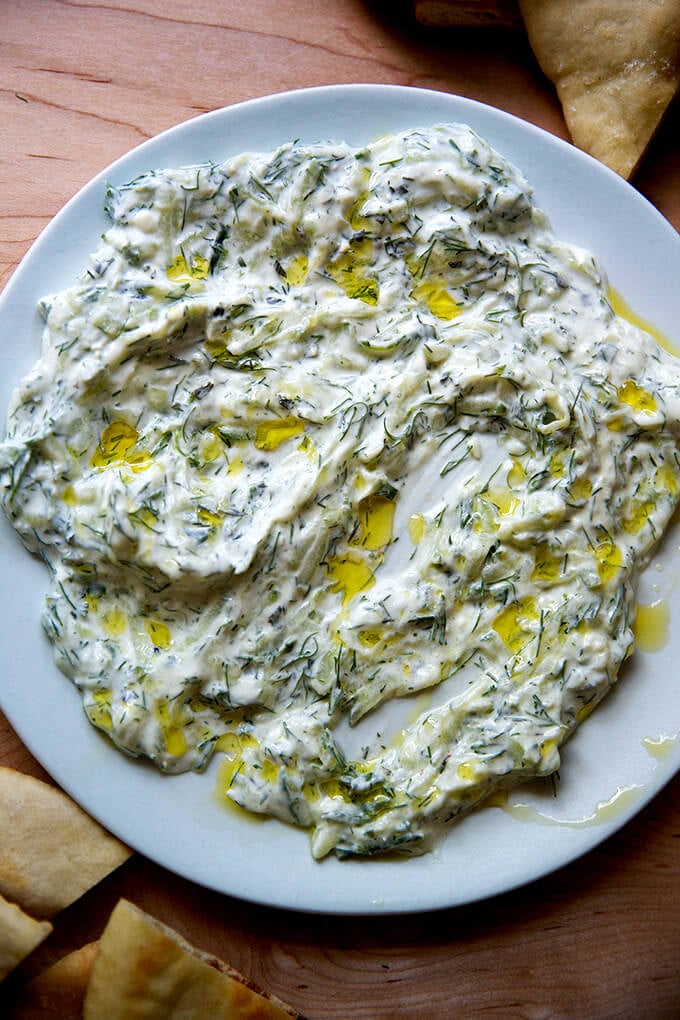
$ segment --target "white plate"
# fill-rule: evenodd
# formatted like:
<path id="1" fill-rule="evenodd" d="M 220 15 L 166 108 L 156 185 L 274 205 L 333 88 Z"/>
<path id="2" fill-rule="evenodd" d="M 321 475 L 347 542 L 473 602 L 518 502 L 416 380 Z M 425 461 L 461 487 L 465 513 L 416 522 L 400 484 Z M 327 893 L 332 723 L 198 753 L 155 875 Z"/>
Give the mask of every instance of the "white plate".
<path id="1" fill-rule="evenodd" d="M 517 887 L 569 862 L 610 835 L 652 798 L 680 767 L 680 692 L 676 670 L 680 644 L 680 595 L 675 584 L 678 537 L 671 535 L 647 576 L 671 605 L 671 639 L 660 653 L 636 655 L 624 671 L 618 687 L 566 747 L 557 799 L 546 788 L 513 796 L 556 818 L 587 821 L 572 825 L 528 820 L 498 808 L 485 808 L 458 822 L 437 852 L 411 860 L 311 860 L 307 835 L 274 821 L 247 822 L 221 807 L 213 794 L 217 762 L 205 774 L 168 777 L 117 752 L 85 719 L 76 690 L 57 670 L 38 621 L 46 582 L 43 566 L 29 557 L 4 519 L 0 523 L 0 542 L 4 579 L 0 625 L 2 657 L 2 708 L 37 759 L 78 802 L 127 843 L 167 868 L 218 891 L 274 906 L 338 913 L 389 913 L 457 905 Z M 35 307 L 40 296 L 71 284 L 106 226 L 103 210 L 105 181 L 121 185 L 146 169 L 223 159 L 246 149 L 266 150 L 293 138 L 341 140 L 360 145 L 391 131 L 449 121 L 466 122 L 527 174 L 559 237 L 591 249 L 606 265 L 613 284 L 639 313 L 672 336 L 680 319 L 680 237 L 631 186 L 573 147 L 502 112 L 459 97 L 397 86 L 353 85 L 312 89 L 260 99 L 198 117 L 140 146 L 94 179 L 58 215 L 34 245 L 0 298 L 2 412 L 12 387 L 38 356 L 41 326 Z M 653 756 L 642 741 L 667 737 L 664 755 Z M 614 797 L 613 807 L 597 812 L 597 805 Z"/>

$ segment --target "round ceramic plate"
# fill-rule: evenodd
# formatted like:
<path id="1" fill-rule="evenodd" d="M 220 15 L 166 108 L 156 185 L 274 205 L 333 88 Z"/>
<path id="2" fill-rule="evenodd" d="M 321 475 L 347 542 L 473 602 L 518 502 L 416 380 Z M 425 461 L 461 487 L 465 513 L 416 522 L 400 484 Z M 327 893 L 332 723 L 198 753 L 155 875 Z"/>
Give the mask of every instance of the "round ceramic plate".
<path id="1" fill-rule="evenodd" d="M 269 905 L 333 913 L 373 913 L 423 910 L 461 904 L 508 890 L 566 864 L 610 835 L 649 801 L 680 767 L 680 687 L 677 682 L 680 628 L 671 626 L 669 641 L 656 653 L 637 653 L 627 665 L 614 692 L 565 747 L 557 797 L 546 784 L 516 791 L 506 808 L 486 807 L 457 822 L 435 852 L 409 860 L 312 860 L 307 834 L 274 821 L 252 822 L 226 809 L 214 794 L 217 760 L 203 773 L 169 777 L 116 751 L 86 720 L 75 688 L 56 668 L 39 620 L 46 579 L 43 565 L 30 558 L 4 518 L 0 523 L 0 546 L 4 578 L 0 624 L 3 709 L 33 754 L 74 798 L 122 840 L 165 867 L 216 890 Z M 198 117 L 140 146 L 94 179 L 56 217 L 29 252 L 0 299 L 2 418 L 10 390 L 38 356 L 42 326 L 35 308 L 40 297 L 73 283 L 106 226 L 103 208 L 105 183 L 123 184 L 145 170 L 220 160 L 244 150 L 266 150 L 294 138 L 364 144 L 385 133 L 442 122 L 466 122 L 524 171 L 561 239 L 589 248 L 606 267 L 613 285 L 636 311 L 671 336 L 680 321 L 680 237 L 631 186 L 575 148 L 503 112 L 451 95 L 394 86 L 351 85 L 319 88 L 263 98 Z M 665 600 L 673 620 L 680 611 L 678 537 L 670 533 L 646 574 L 644 598 Z"/>

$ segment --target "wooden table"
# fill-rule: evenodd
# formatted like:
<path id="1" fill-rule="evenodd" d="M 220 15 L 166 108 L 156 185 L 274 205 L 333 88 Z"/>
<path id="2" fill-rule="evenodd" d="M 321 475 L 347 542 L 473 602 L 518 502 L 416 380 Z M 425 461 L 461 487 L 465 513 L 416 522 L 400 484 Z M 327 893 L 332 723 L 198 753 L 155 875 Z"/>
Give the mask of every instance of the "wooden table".
<path id="1" fill-rule="evenodd" d="M 313 1018 L 461 1017 L 668 1018 L 680 1016 L 680 776 L 619 833 L 583 858 L 528 887 L 476 905 L 427 915 L 366 919 L 308 916 L 258 907 L 206 891 L 137 856 L 58 918 L 54 935 L 24 964 L 24 974 L 33 974 L 65 952 L 98 935 L 118 897 L 123 894 L 177 928 L 194 943 L 217 954 Z M 31 243 L 65 201 L 101 168 L 144 139 L 193 115 L 250 98 L 297 87 L 344 82 L 400 83 L 457 93 L 497 105 L 565 138 L 566 131 L 556 96 L 541 74 L 522 33 L 425 31 L 412 21 L 409 3 L 350 0 L 47 0 L 0 0 L 0 285 L 4 284 Z M 676 106 L 659 134 L 635 183 L 676 227 L 680 227 L 680 112 Z M 0 715 L 0 761 L 47 778 Z"/>

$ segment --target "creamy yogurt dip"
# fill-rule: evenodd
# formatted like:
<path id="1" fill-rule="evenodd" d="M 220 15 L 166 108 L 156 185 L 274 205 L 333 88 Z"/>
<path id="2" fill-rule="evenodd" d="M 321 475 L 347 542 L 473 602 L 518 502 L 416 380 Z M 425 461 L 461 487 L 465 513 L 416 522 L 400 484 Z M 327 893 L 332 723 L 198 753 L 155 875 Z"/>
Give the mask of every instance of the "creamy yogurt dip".
<path id="1" fill-rule="evenodd" d="M 60 668 L 77 684 L 89 719 L 130 755 L 146 756 L 167 772 L 204 768 L 215 751 L 227 754 L 226 792 L 238 805 L 310 828 L 314 856 L 426 849 L 453 819 L 496 789 L 557 770 L 560 746 L 609 690 L 633 645 L 636 582 L 678 501 L 680 413 L 677 363 L 650 335 L 615 313 L 604 272 L 590 254 L 557 240 L 523 176 L 466 126 L 446 125 L 385 137 L 360 150 L 341 144 L 296 144 L 200 167 L 149 173 L 107 195 L 110 226 L 77 284 L 43 301 L 43 355 L 13 396 L 0 457 L 3 507 L 23 540 L 50 568 L 44 622 Z"/>

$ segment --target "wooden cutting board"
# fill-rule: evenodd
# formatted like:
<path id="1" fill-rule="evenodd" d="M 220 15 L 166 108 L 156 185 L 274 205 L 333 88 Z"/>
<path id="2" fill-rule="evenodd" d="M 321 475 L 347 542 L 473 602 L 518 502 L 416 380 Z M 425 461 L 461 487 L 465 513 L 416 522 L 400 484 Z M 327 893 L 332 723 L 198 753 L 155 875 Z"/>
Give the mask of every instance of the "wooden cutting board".
<path id="1" fill-rule="evenodd" d="M 680 779 L 676 779 L 642 813 L 602 846 L 550 877 L 481 904 L 426 915 L 360 919 L 301 915 L 259 907 L 208 892 L 136 855 L 102 884 L 55 919 L 55 932 L 24 965 L 19 977 L 33 974 L 68 950 L 97 937 L 118 897 L 124 896 L 178 929 L 193 943 L 224 958 L 248 976 L 317 1020 L 431 1017 L 616 1018 L 670 1018 L 680 1014 L 680 924 Z M 123 152 L 161 130 L 204 111 L 285 89 L 340 82 L 387 82 L 450 91 L 496 105 L 565 138 L 567 134 L 557 97 L 538 67 L 524 35 L 513 30 L 484 33 L 430 30 L 414 22 L 411 3 L 340 0 L 115 0 L 0 0 L 0 285 L 6 283 L 23 254 L 57 210 L 84 183 Z M 680 133 L 677 109 L 666 123 L 634 183 L 675 226 L 680 228 Z M 0 715 L 0 761 L 45 778 L 43 771 Z"/>

